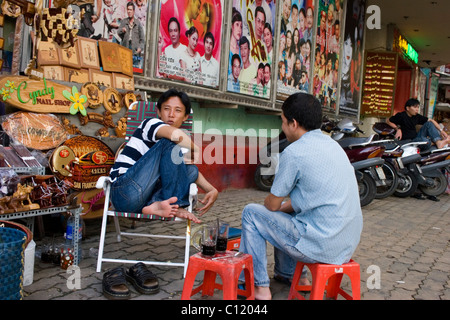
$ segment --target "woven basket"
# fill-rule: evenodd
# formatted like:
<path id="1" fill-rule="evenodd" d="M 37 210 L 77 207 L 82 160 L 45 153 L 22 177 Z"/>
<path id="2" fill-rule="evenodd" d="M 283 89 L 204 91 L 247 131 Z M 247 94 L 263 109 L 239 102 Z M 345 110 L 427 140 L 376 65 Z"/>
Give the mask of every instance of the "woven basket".
<path id="1" fill-rule="evenodd" d="M 25 244 L 27 240 L 27 236 L 25 232 L 12 228 L 2 227 L 0 230 L 0 300 L 18 300 L 22 299 L 23 293 L 23 277 Z"/>
<path id="2" fill-rule="evenodd" d="M 15 229 L 20 230 L 26 233 L 27 237 L 25 245 L 25 249 L 26 248 L 28 244 L 33 238 L 33 234 L 30 229 L 22 224 L 10 221 L 0 220 L 0 227 L 4 227 L 11 228 Z"/>

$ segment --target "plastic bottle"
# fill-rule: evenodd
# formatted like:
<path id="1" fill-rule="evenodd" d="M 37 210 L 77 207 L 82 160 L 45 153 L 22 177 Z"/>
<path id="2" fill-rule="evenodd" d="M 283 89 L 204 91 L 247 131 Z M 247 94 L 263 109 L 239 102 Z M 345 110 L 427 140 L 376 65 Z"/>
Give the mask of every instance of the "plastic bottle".
<path id="1" fill-rule="evenodd" d="M 64 258 L 65 259 L 72 254 L 73 254 L 74 245 L 73 244 L 73 232 L 75 225 L 75 220 L 74 216 L 70 215 L 67 221 L 67 224 L 65 236 L 65 245 L 63 251 L 61 255 L 62 262 L 63 262 L 63 254 L 67 255 Z M 82 235 L 82 222 L 80 221 L 79 229 L 78 246 L 78 263 L 81 261 L 82 257 L 82 249 L 81 245 Z M 74 262 L 72 260 L 72 263 L 68 262 L 71 264 Z M 63 267 L 63 263 L 61 266 Z"/>

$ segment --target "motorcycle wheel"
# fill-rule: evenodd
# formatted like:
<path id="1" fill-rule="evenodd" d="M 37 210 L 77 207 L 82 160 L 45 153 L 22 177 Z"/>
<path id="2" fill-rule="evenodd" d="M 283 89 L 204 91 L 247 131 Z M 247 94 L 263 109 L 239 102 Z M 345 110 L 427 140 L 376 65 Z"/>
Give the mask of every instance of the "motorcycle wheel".
<path id="1" fill-rule="evenodd" d="M 425 195 L 432 196 L 438 196 L 445 192 L 445 191 L 447 187 L 447 180 L 445 175 L 441 172 L 440 171 L 437 177 L 427 177 L 427 179 L 432 179 L 433 181 L 433 186 L 429 187 L 425 186 L 419 186 L 419 188 Z"/>
<path id="2" fill-rule="evenodd" d="M 385 162 L 382 167 L 384 173 L 386 177 L 385 181 L 386 185 L 378 186 L 376 188 L 376 194 L 375 198 L 378 199 L 383 199 L 393 195 L 397 188 L 398 182 L 398 175 L 396 170 L 392 164 L 386 161 Z"/>
<path id="3" fill-rule="evenodd" d="M 261 174 L 261 170 L 262 166 L 260 164 L 255 171 L 254 180 L 258 188 L 259 189 L 263 191 L 270 191 L 272 185 L 274 180 L 274 175 L 263 175 Z"/>
<path id="4" fill-rule="evenodd" d="M 376 184 L 373 178 L 368 174 L 364 172 L 362 178 L 358 183 L 360 202 L 361 207 L 365 206 L 371 203 L 375 197 L 376 193 Z"/>
<path id="5" fill-rule="evenodd" d="M 404 173 L 398 173 L 398 177 L 399 179 L 397 188 L 394 193 L 394 195 L 398 197 L 405 198 L 413 195 L 416 191 L 418 187 L 418 180 L 412 172 L 408 171 Z"/>

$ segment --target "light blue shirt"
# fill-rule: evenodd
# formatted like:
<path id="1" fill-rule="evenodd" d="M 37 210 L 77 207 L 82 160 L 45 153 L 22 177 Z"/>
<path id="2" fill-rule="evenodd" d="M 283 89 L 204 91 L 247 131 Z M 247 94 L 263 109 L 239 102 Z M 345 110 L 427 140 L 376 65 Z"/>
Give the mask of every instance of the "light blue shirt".
<path id="1" fill-rule="evenodd" d="M 354 170 L 345 153 L 338 143 L 317 129 L 306 133 L 298 140 L 292 143 L 281 153 L 279 165 L 271 191 L 273 195 L 280 197 L 290 196 L 291 202 L 295 212 L 292 220 L 302 236 L 295 247 L 305 255 L 320 262 L 334 264 L 341 264 L 347 262 L 352 256 L 360 240 L 363 223 L 358 187 Z"/>

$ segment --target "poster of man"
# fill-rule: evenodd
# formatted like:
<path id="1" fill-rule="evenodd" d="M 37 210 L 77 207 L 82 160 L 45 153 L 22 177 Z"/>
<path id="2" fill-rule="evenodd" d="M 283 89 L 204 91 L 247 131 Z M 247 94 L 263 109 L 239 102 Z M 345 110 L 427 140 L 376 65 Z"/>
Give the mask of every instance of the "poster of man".
<path id="1" fill-rule="evenodd" d="M 314 10 L 314 0 L 281 0 L 281 27 L 279 52 L 278 57 L 279 73 L 277 79 L 277 93 L 279 99 L 283 99 L 292 94 L 299 91 L 309 92 L 310 84 L 310 73 L 312 61 L 311 57 L 312 47 L 312 37 Z"/>
<path id="2" fill-rule="evenodd" d="M 336 102 L 338 94 L 337 90 L 338 84 L 338 74 L 340 59 L 340 40 L 342 13 L 343 11 L 342 6 L 343 0 L 319 0 L 317 9 L 318 13 L 315 49 L 314 66 L 314 72 L 312 82 L 313 95 L 318 98 L 325 110 L 334 112 L 336 109 Z"/>
<path id="3" fill-rule="evenodd" d="M 362 76 L 362 66 L 363 42 L 365 26 L 365 0 L 347 0 L 346 20 L 345 29 L 343 38 L 344 42 L 343 47 L 343 56 L 341 70 L 341 81 L 339 107 L 339 115 L 357 116 L 360 103 Z"/>
<path id="4" fill-rule="evenodd" d="M 143 73 L 144 61 L 144 52 L 146 37 L 146 31 L 148 11 L 148 0 L 76 0 L 73 4 L 77 6 L 86 13 L 80 23 L 81 24 L 79 34 L 84 37 L 105 41 L 114 42 L 122 45 L 132 50 L 133 54 L 133 69 L 135 73 Z"/>
<path id="5" fill-rule="evenodd" d="M 215 88 L 219 87 L 220 65 L 220 57 L 222 38 L 223 0 L 161 0 L 158 43 L 159 59 L 156 72 L 156 77 L 173 79 L 193 84 Z"/>
<path id="6" fill-rule="evenodd" d="M 275 9 L 276 5 L 274 0 L 233 0 L 231 24 L 230 49 L 228 59 L 228 91 L 265 98 L 270 98 L 270 83 L 272 66 L 272 62 L 274 43 L 275 38 L 274 34 L 276 19 L 276 14 Z M 240 69 L 233 65 L 238 61 L 235 55 L 238 55 L 241 63 Z M 237 80 L 236 78 L 237 70 L 239 73 Z"/>

